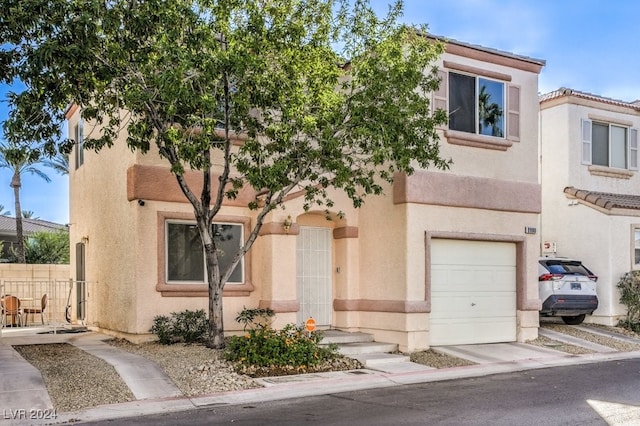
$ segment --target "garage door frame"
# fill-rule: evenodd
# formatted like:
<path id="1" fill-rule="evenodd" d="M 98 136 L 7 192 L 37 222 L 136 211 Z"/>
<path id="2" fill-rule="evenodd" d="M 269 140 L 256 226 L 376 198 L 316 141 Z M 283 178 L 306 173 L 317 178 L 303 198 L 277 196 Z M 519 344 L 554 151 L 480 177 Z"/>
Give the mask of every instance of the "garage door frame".
<path id="1" fill-rule="evenodd" d="M 425 299 L 427 303 L 427 307 L 429 314 L 431 311 L 431 271 L 432 239 L 446 239 L 475 241 L 498 242 L 506 242 L 515 243 L 516 257 L 516 312 L 522 310 L 537 310 L 537 301 L 528 301 L 526 297 L 526 286 L 527 280 L 526 261 L 527 257 L 526 248 L 526 237 L 519 235 L 511 235 L 468 233 L 446 232 L 435 232 L 425 231 Z"/>

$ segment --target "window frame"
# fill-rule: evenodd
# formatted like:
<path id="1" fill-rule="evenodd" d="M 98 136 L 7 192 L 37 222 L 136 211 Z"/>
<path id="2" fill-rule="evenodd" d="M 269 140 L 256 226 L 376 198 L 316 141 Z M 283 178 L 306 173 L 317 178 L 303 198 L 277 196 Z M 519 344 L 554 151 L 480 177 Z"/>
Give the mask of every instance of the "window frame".
<path id="1" fill-rule="evenodd" d="M 638 171 L 638 129 L 626 124 L 618 123 L 601 119 L 581 119 L 581 163 L 585 165 L 615 170 L 628 171 Z M 594 125 L 607 126 L 608 130 L 607 137 L 607 165 L 593 164 L 594 154 L 594 131 L 593 129 Z M 625 130 L 625 168 L 617 167 L 612 165 L 612 127 L 620 128 Z"/>
<path id="2" fill-rule="evenodd" d="M 640 255 L 640 224 L 631 224 L 631 251 L 630 256 L 631 266 L 631 270 L 640 270 L 640 262 L 636 262 L 636 258 Z M 639 251 L 639 253 L 635 252 Z"/>
<path id="3" fill-rule="evenodd" d="M 84 164 L 84 120 L 80 119 L 74 128 L 75 150 L 75 169 L 77 169 Z"/>
<path id="4" fill-rule="evenodd" d="M 507 82 L 497 79 L 482 75 L 478 75 L 466 72 L 457 71 L 448 71 L 447 86 L 448 90 L 447 97 L 449 101 L 447 107 L 447 113 L 452 116 L 451 108 L 452 90 L 455 90 L 456 85 L 451 83 L 452 75 L 455 75 L 474 79 L 474 99 L 472 99 L 474 120 L 473 126 L 474 132 L 470 132 L 465 130 L 454 129 L 449 126 L 449 130 L 456 132 L 469 134 L 475 136 L 506 140 L 508 134 L 507 123 L 507 115 L 510 111 L 508 104 L 507 106 L 509 86 Z M 500 118 L 502 135 L 498 136 L 489 134 L 481 133 L 480 124 L 480 110 L 479 106 L 480 90 L 480 79 L 499 84 L 503 87 L 501 89 L 502 112 Z"/>
<path id="5" fill-rule="evenodd" d="M 438 127 L 442 130 L 444 138 L 448 144 L 507 152 L 515 143 L 521 142 L 521 119 L 522 91 L 521 86 L 513 83 L 513 79 L 511 75 L 484 68 L 479 68 L 464 64 L 444 60 L 442 68 L 438 69 L 437 75 L 440 82 L 439 88 L 431 93 L 431 101 L 434 109 L 440 109 L 449 114 L 449 72 L 471 76 L 476 78 L 480 77 L 503 83 L 506 91 L 505 103 L 503 115 L 505 133 L 503 138 L 488 136 L 482 134 L 451 130 L 448 123 Z"/>
<path id="6" fill-rule="evenodd" d="M 156 291 L 160 292 L 163 297 L 208 297 L 208 286 L 205 275 L 202 282 L 180 281 L 168 281 L 168 275 L 167 271 L 168 265 L 167 238 L 167 223 L 195 223 L 192 213 L 157 212 L 158 219 L 157 230 L 157 277 Z M 249 296 L 254 289 L 252 282 L 251 264 L 251 250 L 246 253 L 241 261 L 243 269 L 243 283 L 234 283 L 230 282 L 223 288 L 223 296 Z M 215 219 L 215 224 L 229 224 L 242 226 L 242 237 L 244 243 L 251 230 L 250 225 L 251 219 L 247 217 L 237 216 L 218 215 Z M 205 262 L 203 253 L 203 263 Z"/>

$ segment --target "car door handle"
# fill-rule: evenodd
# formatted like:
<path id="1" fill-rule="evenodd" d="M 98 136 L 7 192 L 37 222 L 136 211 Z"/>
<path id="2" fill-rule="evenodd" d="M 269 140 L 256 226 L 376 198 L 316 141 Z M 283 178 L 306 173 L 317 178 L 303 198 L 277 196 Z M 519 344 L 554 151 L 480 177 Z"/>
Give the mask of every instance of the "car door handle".
<path id="1" fill-rule="evenodd" d="M 471 305 L 472 307 L 476 305 L 475 303 L 471 303 Z"/>

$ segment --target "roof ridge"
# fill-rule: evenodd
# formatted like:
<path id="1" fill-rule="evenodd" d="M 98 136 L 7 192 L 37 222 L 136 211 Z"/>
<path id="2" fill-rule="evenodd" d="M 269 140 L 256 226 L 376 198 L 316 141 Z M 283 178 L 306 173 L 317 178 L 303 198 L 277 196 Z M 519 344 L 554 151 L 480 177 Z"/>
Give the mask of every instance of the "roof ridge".
<path id="1" fill-rule="evenodd" d="M 637 100 L 630 102 L 594 94 L 587 92 L 573 89 L 566 87 L 561 87 L 558 89 L 538 96 L 540 103 L 565 96 L 573 96 L 585 99 L 588 99 L 605 103 L 627 107 L 640 110 L 640 100 Z"/>

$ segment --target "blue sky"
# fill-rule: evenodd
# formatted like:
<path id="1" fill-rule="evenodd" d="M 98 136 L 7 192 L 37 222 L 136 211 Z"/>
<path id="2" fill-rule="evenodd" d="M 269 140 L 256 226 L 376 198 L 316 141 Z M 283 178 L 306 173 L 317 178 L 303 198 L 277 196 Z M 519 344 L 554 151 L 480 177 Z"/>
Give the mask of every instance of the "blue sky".
<path id="1" fill-rule="evenodd" d="M 640 38 L 635 30 L 640 12 L 640 2 L 633 0 L 614 0 L 607 2 L 599 0 L 405 0 L 404 22 L 416 24 L 428 24 L 430 33 L 466 42 L 547 61 L 539 79 L 539 91 L 543 93 L 565 87 L 626 101 L 640 100 L 640 56 L 636 53 Z M 35 176 L 24 176 L 21 201 L 23 210 L 32 210 L 40 218 L 60 223 L 68 223 L 68 179 L 44 168 L 52 180 L 50 184 Z M 3 169 L 0 173 L 0 202 L 14 214 L 13 193 L 9 185 L 11 174 Z M 389 0 L 372 0 L 371 3 L 379 13 L 386 12 Z M 7 110 L 6 102 L 0 102 L 0 122 L 6 118 Z M 4 100 L 6 88 L 0 88 L 0 100 Z"/>

